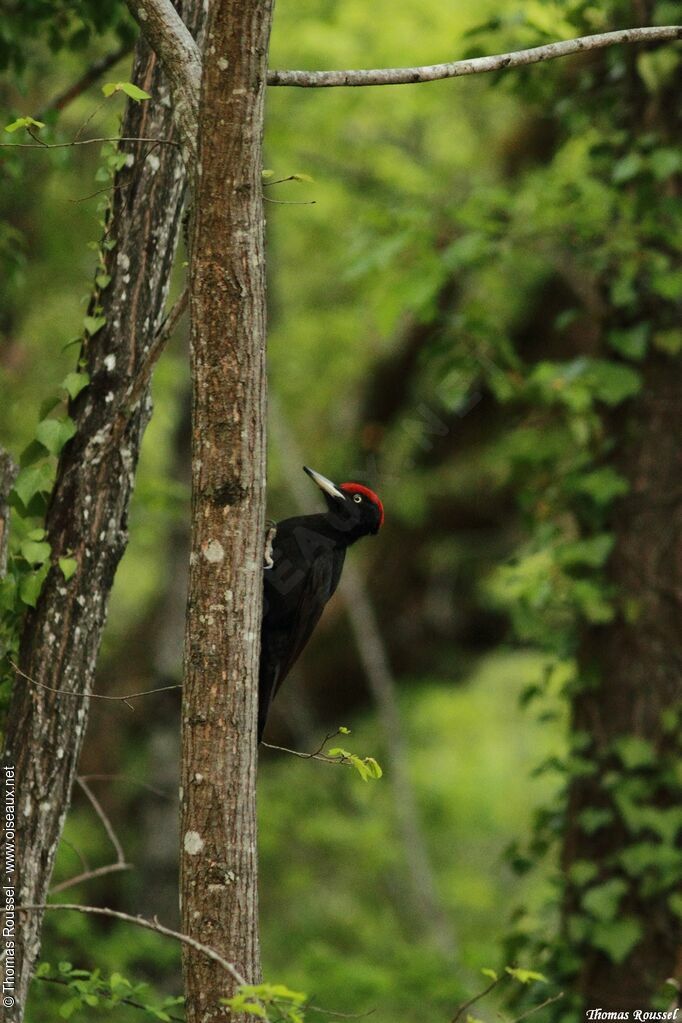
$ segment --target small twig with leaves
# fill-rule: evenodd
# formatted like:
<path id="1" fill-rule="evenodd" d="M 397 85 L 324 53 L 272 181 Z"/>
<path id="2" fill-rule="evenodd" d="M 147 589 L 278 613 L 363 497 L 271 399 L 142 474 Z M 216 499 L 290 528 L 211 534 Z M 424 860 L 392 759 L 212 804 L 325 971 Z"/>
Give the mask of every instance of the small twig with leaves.
<path id="1" fill-rule="evenodd" d="M 457 1023 L 470 1007 L 484 998 L 505 981 L 514 980 L 521 984 L 526 985 L 535 982 L 547 982 L 547 978 L 539 972 L 519 967 L 506 966 L 504 973 L 500 975 L 494 970 L 488 968 L 480 971 L 492 981 L 483 990 L 458 1006 L 450 1023 Z M 521 1015 L 512 1020 L 505 1020 L 501 1013 L 497 1013 L 498 1017 L 508 1023 L 519 1023 L 542 1009 L 564 997 L 564 993 L 560 992 L 533 1006 Z"/>
<path id="2" fill-rule="evenodd" d="M 46 968 L 50 964 L 41 964 L 35 975 L 35 979 L 48 983 L 65 987 L 70 990 L 76 992 L 79 1000 L 84 1000 L 86 1005 L 93 1003 L 87 1001 L 88 996 L 109 1002 L 108 1008 L 117 1005 L 124 1005 L 144 1012 L 148 1015 L 152 1014 L 157 1019 L 161 1018 L 172 1023 L 183 1023 L 185 1018 L 169 1013 L 166 1004 L 159 1009 L 155 1006 L 151 1007 L 135 999 L 125 996 L 115 996 L 114 1002 L 114 985 L 113 981 L 108 985 L 102 982 L 97 983 L 98 979 L 93 973 L 89 975 L 89 985 L 82 975 L 87 975 L 89 971 L 72 970 L 70 976 L 61 977 L 49 975 Z M 116 978 L 121 982 L 125 983 L 124 978 Z M 159 1012 L 163 1012 L 163 1016 L 159 1016 Z"/>
<path id="3" fill-rule="evenodd" d="M 382 777 L 383 771 L 376 759 L 370 756 L 362 758 L 340 747 L 335 747 L 325 750 L 327 743 L 338 736 L 350 734 L 350 729 L 342 726 L 334 732 L 327 734 L 319 746 L 311 752 L 304 752 L 265 742 L 261 740 L 261 745 L 267 748 L 287 753 L 303 759 L 313 759 L 327 763 L 354 767 L 365 781 Z"/>

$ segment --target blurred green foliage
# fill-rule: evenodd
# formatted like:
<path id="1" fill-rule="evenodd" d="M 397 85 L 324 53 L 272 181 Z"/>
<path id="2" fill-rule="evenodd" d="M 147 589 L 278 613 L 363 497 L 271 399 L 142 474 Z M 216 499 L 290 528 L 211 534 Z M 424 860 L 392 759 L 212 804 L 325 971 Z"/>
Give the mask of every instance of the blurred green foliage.
<path id="1" fill-rule="evenodd" d="M 657 783 L 675 768 L 634 736 L 624 736 L 602 767 L 612 802 L 582 810 L 581 825 L 587 831 L 624 821 L 631 839 L 613 876 L 605 880 L 591 861 L 575 862 L 567 879 L 557 871 L 557 847 L 566 824 L 563 794 L 573 778 L 597 770 L 587 735 L 567 729 L 568 701 L 585 684 L 575 660 L 579 630 L 638 612 L 606 582 L 603 571 L 613 547 L 612 508 L 629 484 L 610 463 L 615 417 L 641 388 L 642 368 L 651 355 L 679 356 L 680 237 L 674 190 L 681 168 L 679 144 L 659 127 L 641 127 L 639 102 L 664 107 L 679 66 L 679 47 L 608 51 L 597 60 L 558 62 L 506 74 L 392 89 L 269 91 L 267 103 L 266 188 L 270 262 L 270 385 L 282 414 L 312 463 L 330 475 L 368 477 L 379 489 L 388 513 L 384 536 L 356 554 L 368 577 L 399 679 L 414 782 L 444 910 L 456 929 L 457 955 L 450 961 L 415 929 L 387 777 L 367 787 L 349 771 L 277 755 L 263 759 L 260 795 L 264 964 L 266 977 L 311 993 L 319 1006 L 348 1013 L 375 1010 L 376 1023 L 441 1021 L 480 986 L 480 969 L 515 961 L 569 987 L 583 948 L 590 944 L 622 962 L 639 939 L 639 920 L 620 911 L 626 890 L 673 896 L 681 865 L 674 848 L 680 816 L 651 804 Z M 77 369 L 69 342 L 80 330 L 98 242 L 98 152 L 3 153 L 0 235 L 0 439 L 16 454 L 34 438 L 42 400 Z M 619 0 L 600 5 L 574 0 L 411 5 L 353 0 L 278 2 L 271 57 L 272 67 L 388 66 L 512 48 L 631 23 L 631 6 Z M 187 373 L 184 346 L 176 339 L 154 373 L 155 414 L 145 440 L 130 521 L 131 543 L 117 577 L 102 662 L 102 683 L 121 693 L 159 667 L 145 658 L 155 642 L 164 648 L 164 671 L 179 672 L 177 650 L 159 626 L 188 503 L 180 451 Z M 0 61 L 21 73 L 2 93 L 6 121 L 37 113 L 84 65 L 126 29 L 121 5 L 18 5 L 3 28 Z M 66 914 L 47 916 L 44 958 L 151 982 L 169 997 L 178 992 L 178 949 L 151 935 Z M 335 619 L 303 662 L 301 673 L 332 693 L 320 716 L 334 727 L 352 711 L 353 741 L 391 771 L 375 719 L 353 693 L 348 637 Z M 132 725 L 119 716 L 92 723 L 100 768 L 155 782 L 156 715 L 140 706 Z M 112 855 L 90 808 L 77 804 L 70 817 L 55 876 L 61 881 L 80 870 L 74 846 L 96 864 Z M 149 804 L 113 785 L 106 799 L 132 862 L 146 863 Z M 77 896 L 137 911 L 145 892 L 144 876 L 132 872 L 93 882 Z M 270 510 L 275 517 L 292 512 L 276 417 L 271 439 Z M 55 140 L 71 137 L 102 100 L 97 85 L 46 129 Z M 46 982 L 35 982 L 30 1023 L 51 1023 L 65 996 Z M 43 539 L 35 522 L 14 540 L 22 566 L 40 569 Z M 585 892 L 563 942 L 553 941 L 566 884 Z M 116 98 L 99 110 L 91 126 L 104 136 L 116 131 Z M 676 20 L 674 3 L 651 4 L 653 23 Z M 73 1018 L 101 1019 L 99 1007 L 85 1003 Z M 298 732 L 312 749 L 318 732 L 305 721 Z M 116 1005 L 116 1020 L 138 1019 L 139 1010 Z M 552 1018 L 573 1020 L 569 1004 L 556 1003 Z M 36 37 L 29 52 L 21 47 L 29 17 Z M 44 465 L 60 437 L 42 436 Z M 514 911 L 514 938 L 501 951 Z M 475 1011 L 488 1020 L 495 1010 L 485 1003 Z M 528 1005 L 548 995 L 531 987 Z M 109 77 L 126 81 L 124 64 Z"/>

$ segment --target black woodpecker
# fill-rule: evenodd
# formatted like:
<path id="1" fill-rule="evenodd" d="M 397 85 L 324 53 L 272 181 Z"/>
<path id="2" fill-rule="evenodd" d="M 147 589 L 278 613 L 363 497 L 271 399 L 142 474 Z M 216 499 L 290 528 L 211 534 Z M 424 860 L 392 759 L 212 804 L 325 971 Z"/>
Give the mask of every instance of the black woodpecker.
<path id="1" fill-rule="evenodd" d="M 328 510 L 324 513 L 288 518 L 277 524 L 264 573 L 264 602 L 261 638 L 258 738 L 261 740 L 273 698 L 307 643 L 328 601 L 338 587 L 347 548 L 363 536 L 377 534 L 385 519 L 382 503 L 374 492 L 360 483 L 348 482 L 337 485 L 308 467 L 303 469 L 322 491 Z"/>

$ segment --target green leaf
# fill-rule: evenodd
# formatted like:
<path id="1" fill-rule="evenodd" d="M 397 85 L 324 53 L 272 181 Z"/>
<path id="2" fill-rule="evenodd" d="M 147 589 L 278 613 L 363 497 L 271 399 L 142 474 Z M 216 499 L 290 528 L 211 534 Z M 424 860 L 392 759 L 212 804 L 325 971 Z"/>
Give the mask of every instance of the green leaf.
<path id="1" fill-rule="evenodd" d="M 591 365 L 589 373 L 590 382 L 597 398 L 606 404 L 613 407 L 637 393 L 641 387 L 641 377 L 633 368 L 604 360 L 594 360 Z"/>
<path id="2" fill-rule="evenodd" d="M 497 973 L 494 969 L 488 968 L 481 968 L 481 974 L 489 978 L 494 981 L 497 981 L 499 978 Z"/>
<path id="3" fill-rule="evenodd" d="M 44 123 L 29 116 L 25 116 L 17 119 L 5 127 L 5 131 L 9 133 L 13 133 L 22 128 L 34 127 L 40 129 L 46 126 Z"/>
<path id="4" fill-rule="evenodd" d="M 42 541 L 35 541 L 30 539 L 23 542 L 20 547 L 21 553 L 27 562 L 33 565 L 42 565 L 50 556 L 51 552 L 51 548 L 49 543 Z"/>
<path id="5" fill-rule="evenodd" d="M 59 1009 L 59 1016 L 64 1019 L 68 1020 L 81 1005 L 81 1001 L 80 997 L 76 997 L 63 1002 Z"/>
<path id="6" fill-rule="evenodd" d="M 612 177 L 613 182 L 617 184 L 622 184 L 631 180 L 641 171 L 643 164 L 643 159 L 640 153 L 635 152 L 631 152 L 617 162 L 613 168 Z"/>
<path id="7" fill-rule="evenodd" d="M 350 759 L 352 755 L 347 751 L 340 747 L 333 747 L 326 751 L 329 757 L 337 757 L 341 758 Z"/>
<path id="8" fill-rule="evenodd" d="M 36 437 L 50 453 L 57 455 L 68 441 L 76 434 L 76 426 L 71 419 L 67 417 L 61 420 L 55 419 L 43 420 L 36 429 Z"/>
<path id="9" fill-rule="evenodd" d="M 122 92 L 136 102 L 151 99 L 151 95 L 132 83 L 128 82 L 118 82 L 114 83 L 105 83 L 102 87 L 103 95 L 108 98 L 116 92 Z"/>
<path id="10" fill-rule="evenodd" d="M 103 290 L 107 288 L 111 281 L 111 275 L 104 273 L 100 273 L 95 276 L 95 281 L 98 287 Z"/>
<path id="11" fill-rule="evenodd" d="M 596 864 L 591 861 L 585 860 L 576 860 L 571 866 L 568 872 L 568 875 L 572 883 L 578 887 L 583 887 L 594 879 L 598 872 L 598 868 Z"/>
<path id="12" fill-rule="evenodd" d="M 314 183 L 314 179 L 311 175 L 304 173 L 295 173 L 290 175 L 291 179 L 296 181 L 310 183 Z"/>
<path id="13" fill-rule="evenodd" d="M 630 735 L 621 737 L 613 742 L 613 747 L 625 767 L 630 771 L 653 766 L 657 763 L 657 757 L 653 746 L 646 740 L 637 736 Z"/>
<path id="14" fill-rule="evenodd" d="M 41 420 L 47 417 L 52 410 L 63 401 L 62 394 L 55 392 L 43 401 L 40 406 L 39 413 L 39 417 Z"/>
<path id="15" fill-rule="evenodd" d="M 591 933 L 591 943 L 607 954 L 612 961 L 618 964 L 622 963 L 638 942 L 641 936 L 641 926 L 637 920 L 629 918 L 597 923 Z"/>
<path id="16" fill-rule="evenodd" d="M 641 323 L 635 326 L 625 329 L 615 329 L 609 332 L 608 337 L 609 344 L 623 356 L 640 361 L 646 353 L 650 329 L 648 323 Z"/>
<path id="17" fill-rule="evenodd" d="M 82 390 L 90 384 L 90 378 L 88 372 L 70 372 L 64 379 L 61 384 L 62 388 L 67 391 L 71 399 L 75 399 Z"/>
<path id="18" fill-rule="evenodd" d="M 58 559 L 58 565 L 64 577 L 65 581 L 69 581 L 76 572 L 78 565 L 76 559 L 69 557 L 63 557 Z"/>
<path id="19" fill-rule="evenodd" d="M 53 475 L 53 469 L 47 462 L 22 468 L 15 482 L 13 489 L 26 507 L 34 495 L 38 493 L 49 493 L 52 487 Z"/>
<path id="20" fill-rule="evenodd" d="M 43 445 L 34 439 L 24 448 L 20 455 L 20 467 L 23 469 L 33 465 L 38 462 L 42 462 L 46 456 L 46 450 Z"/>
<path id="21" fill-rule="evenodd" d="M 374 757 L 365 757 L 364 762 L 368 767 L 370 774 L 370 776 L 379 779 L 383 776 L 383 770 Z"/>
<path id="22" fill-rule="evenodd" d="M 593 834 L 602 827 L 610 823 L 613 819 L 613 811 L 606 809 L 588 807 L 581 811 L 578 816 L 578 821 L 582 830 L 588 834 Z"/>
<path id="23" fill-rule="evenodd" d="M 35 608 L 49 567 L 45 565 L 37 571 L 29 573 L 22 578 L 19 589 L 19 594 L 20 598 L 25 605 Z"/>
<path id="24" fill-rule="evenodd" d="M 531 982 L 538 981 L 547 983 L 547 978 L 542 974 L 538 972 L 522 968 L 505 967 L 506 971 L 509 975 L 523 984 L 527 984 Z"/>
<path id="25" fill-rule="evenodd" d="M 263 169 L 261 172 L 261 176 L 263 180 L 267 180 L 273 177 L 275 173 L 273 169 Z"/>
<path id="26" fill-rule="evenodd" d="M 85 316 L 83 322 L 84 328 L 90 337 L 95 336 L 102 328 L 106 323 L 106 317 L 102 316 Z"/>
<path id="27" fill-rule="evenodd" d="M 587 495 L 600 507 L 606 506 L 614 499 L 627 493 L 629 489 L 629 485 L 626 479 L 619 474 L 611 466 L 606 466 L 580 476 L 574 487 L 575 491 Z"/>
<path id="28" fill-rule="evenodd" d="M 615 541 L 613 534 L 603 533 L 581 540 L 563 544 L 557 550 L 557 560 L 562 567 L 569 568 L 576 566 L 585 566 L 597 568 L 603 565 L 611 552 Z"/>
<path id="29" fill-rule="evenodd" d="M 340 726 L 338 730 L 339 734 L 341 734 L 346 735 L 351 734 L 351 729 L 348 728 L 344 726 Z"/>
<path id="30" fill-rule="evenodd" d="M 593 917 L 601 921 L 614 919 L 618 911 L 621 899 L 627 888 L 626 882 L 619 878 L 613 878 L 588 890 L 582 897 L 582 905 Z"/>
<path id="31" fill-rule="evenodd" d="M 349 759 L 351 764 L 357 771 L 360 775 L 363 781 L 368 781 L 371 776 L 370 770 L 364 761 L 355 755 L 351 755 Z"/>

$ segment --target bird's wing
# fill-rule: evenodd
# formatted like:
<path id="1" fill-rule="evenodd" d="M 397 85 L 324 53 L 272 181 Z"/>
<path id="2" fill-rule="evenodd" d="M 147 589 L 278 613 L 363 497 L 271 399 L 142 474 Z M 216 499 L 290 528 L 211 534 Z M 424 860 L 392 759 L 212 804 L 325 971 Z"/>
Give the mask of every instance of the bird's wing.
<path id="1" fill-rule="evenodd" d="M 274 628 L 270 628 L 264 636 L 261 652 L 260 679 L 260 712 L 263 725 L 272 699 L 303 650 L 320 618 L 325 605 L 333 592 L 337 580 L 333 555 L 329 549 L 322 549 L 313 560 L 301 584 L 298 599 L 292 606 L 291 613 Z"/>

